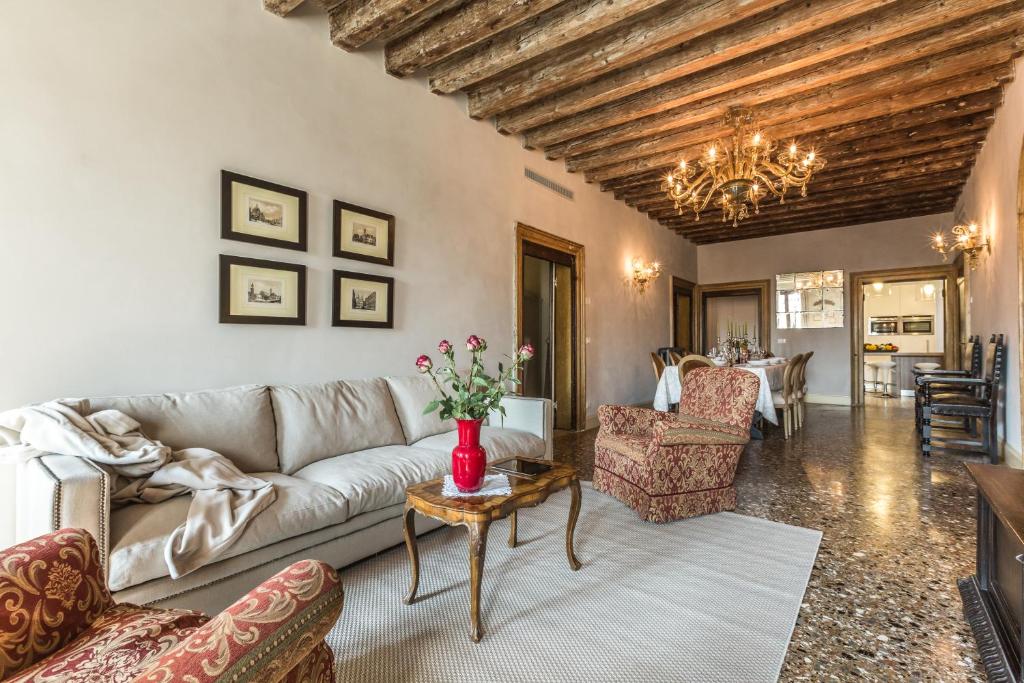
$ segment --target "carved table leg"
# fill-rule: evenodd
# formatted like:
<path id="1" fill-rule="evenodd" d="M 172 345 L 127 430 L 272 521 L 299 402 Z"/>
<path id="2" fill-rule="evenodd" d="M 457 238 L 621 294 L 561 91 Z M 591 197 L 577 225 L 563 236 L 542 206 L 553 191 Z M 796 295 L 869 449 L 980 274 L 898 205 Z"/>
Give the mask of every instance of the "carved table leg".
<path id="1" fill-rule="evenodd" d="M 483 631 L 480 618 L 480 595 L 489 523 L 488 521 L 467 524 L 469 545 L 470 583 L 470 607 L 471 627 L 470 636 L 473 642 L 478 642 L 482 639 Z"/>
<path id="2" fill-rule="evenodd" d="M 508 540 L 508 547 L 513 548 L 517 547 L 517 510 L 513 510 L 510 516 L 510 532 Z"/>
<path id="3" fill-rule="evenodd" d="M 419 561 L 414 519 L 416 511 L 412 508 L 406 508 L 404 516 L 404 536 L 408 555 L 411 567 L 411 581 L 407 595 L 403 598 L 403 602 L 407 605 L 413 603 L 418 588 L 419 578 Z"/>
<path id="4" fill-rule="evenodd" d="M 573 544 L 575 527 L 581 506 L 581 490 L 579 481 L 574 479 L 570 485 L 572 496 L 570 511 L 566 532 L 566 552 L 569 565 L 574 571 L 580 568 L 581 564 L 575 556 Z"/>

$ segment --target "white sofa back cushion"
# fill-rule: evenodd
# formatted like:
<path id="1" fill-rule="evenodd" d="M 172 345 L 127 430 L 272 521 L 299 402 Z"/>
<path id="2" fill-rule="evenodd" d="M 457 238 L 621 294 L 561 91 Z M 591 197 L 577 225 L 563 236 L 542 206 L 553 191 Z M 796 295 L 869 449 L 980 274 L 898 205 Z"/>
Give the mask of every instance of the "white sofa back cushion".
<path id="1" fill-rule="evenodd" d="M 387 381 L 405 436 L 406 444 L 412 444 L 424 438 L 456 429 L 455 420 L 441 420 L 438 410 L 424 416 L 423 410 L 430 402 L 438 397 L 437 391 L 429 377 L 424 374 L 405 377 L 388 377 Z"/>
<path id="2" fill-rule="evenodd" d="M 270 387 L 277 424 L 277 441 L 282 473 L 291 474 L 312 463 L 327 458 L 372 448 L 406 443 L 405 437 L 387 385 L 383 378 L 365 380 L 339 381 L 321 384 L 292 386 L 286 385 Z"/>
<path id="3" fill-rule="evenodd" d="M 268 386 L 248 385 L 223 389 L 180 393 L 92 398 L 89 403 L 91 411 L 110 409 L 120 410 L 140 422 L 146 435 L 176 449 L 198 447 L 210 449 L 227 457 L 244 472 L 271 472 L 279 470 L 274 416 Z"/>

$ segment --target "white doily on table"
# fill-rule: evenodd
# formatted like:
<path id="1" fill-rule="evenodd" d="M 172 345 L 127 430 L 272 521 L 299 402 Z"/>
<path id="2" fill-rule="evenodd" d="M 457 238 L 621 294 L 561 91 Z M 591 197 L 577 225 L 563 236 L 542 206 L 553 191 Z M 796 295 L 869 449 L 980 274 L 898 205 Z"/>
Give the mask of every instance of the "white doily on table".
<path id="1" fill-rule="evenodd" d="M 442 496 L 451 497 L 492 496 L 511 495 L 512 491 L 508 477 L 502 474 L 496 475 L 485 475 L 484 482 L 480 490 L 470 493 L 464 493 L 458 490 L 451 475 L 446 475 L 444 481 L 442 492 Z"/>

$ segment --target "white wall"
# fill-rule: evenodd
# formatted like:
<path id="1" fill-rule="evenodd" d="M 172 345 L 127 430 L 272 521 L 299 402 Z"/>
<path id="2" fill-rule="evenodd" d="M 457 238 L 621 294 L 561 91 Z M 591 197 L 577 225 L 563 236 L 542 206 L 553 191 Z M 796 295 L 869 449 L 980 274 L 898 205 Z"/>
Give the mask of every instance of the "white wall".
<path id="1" fill-rule="evenodd" d="M 1018 205 L 1018 185 L 1020 157 L 1024 138 L 1024 60 L 1018 60 L 1015 79 L 1006 89 L 1003 103 L 957 206 L 956 217 L 966 221 L 976 221 L 992 241 L 991 253 L 983 255 L 976 270 L 968 273 L 969 316 L 971 333 L 983 335 L 986 340 L 991 333 L 1004 333 L 1008 341 L 1005 417 L 1000 428 L 1009 450 L 1007 460 L 1021 466 L 1020 362 L 1018 264 Z"/>
<path id="2" fill-rule="evenodd" d="M 285 21 L 262 11 L 258 0 L 41 1 L 5 4 L 0 29 L 0 217 L 0 286 L 5 294 L 0 336 L 0 409 L 54 397 L 185 390 L 253 382 L 308 382 L 411 372 L 413 359 L 444 337 L 460 340 L 473 331 L 491 340 L 495 357 L 513 346 L 514 226 L 517 220 L 586 245 L 589 413 L 605 402 L 632 403 L 650 400 L 654 386 L 647 351 L 670 343 L 670 274 L 696 280 L 695 247 L 534 152 L 466 116 L 464 101 L 431 95 L 423 83 L 386 76 L 380 52 L 347 54 L 330 45 L 326 17 L 311 11 Z M 219 170 L 230 169 L 309 191 L 310 252 L 304 253 L 219 240 Z M 308 265 L 308 323 L 305 328 L 217 324 L 218 256 L 222 252 Z M 330 272 L 334 267 L 390 275 L 397 279 L 395 330 L 334 329 L 329 325 Z M 330 209 L 335 197 L 397 215 L 396 268 L 368 265 L 330 257 Z M 642 296 L 625 286 L 625 266 L 634 255 L 665 263 L 665 276 Z M 527 164 L 577 192 L 571 202 L 522 177 Z M 9 475 L 0 500 L 11 500 Z"/>
<path id="3" fill-rule="evenodd" d="M 698 281 L 703 284 L 748 280 L 770 279 L 773 300 L 770 304 L 774 313 L 774 277 L 781 273 L 842 269 L 848 278 L 849 272 L 928 265 L 940 262 L 942 257 L 929 248 L 928 235 L 935 230 L 950 226 L 951 214 L 931 216 L 700 246 Z M 813 349 L 815 356 L 808 368 L 809 393 L 814 400 L 845 403 L 850 399 L 850 288 L 847 282 L 845 295 L 846 325 L 842 328 L 777 330 L 773 314 L 771 347 L 776 354 L 789 355 Z"/>

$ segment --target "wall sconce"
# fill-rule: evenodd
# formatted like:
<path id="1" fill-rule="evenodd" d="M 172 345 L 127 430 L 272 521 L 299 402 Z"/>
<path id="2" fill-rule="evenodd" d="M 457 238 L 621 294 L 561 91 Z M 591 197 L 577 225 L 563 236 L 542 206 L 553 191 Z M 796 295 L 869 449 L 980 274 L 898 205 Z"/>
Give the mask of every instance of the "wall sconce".
<path id="1" fill-rule="evenodd" d="M 644 292 L 649 284 L 658 278 L 661 273 L 661 265 L 657 262 L 647 263 L 639 257 L 634 257 L 631 263 L 631 274 L 632 282 L 639 292 Z"/>
<path id="2" fill-rule="evenodd" d="M 932 248 L 943 255 L 943 260 L 947 261 L 948 255 L 958 250 L 964 253 L 966 260 L 972 270 L 976 267 L 981 250 L 990 251 L 990 241 L 981 231 L 976 223 L 955 225 L 952 229 L 952 241 L 942 232 L 937 232 L 932 237 Z"/>

